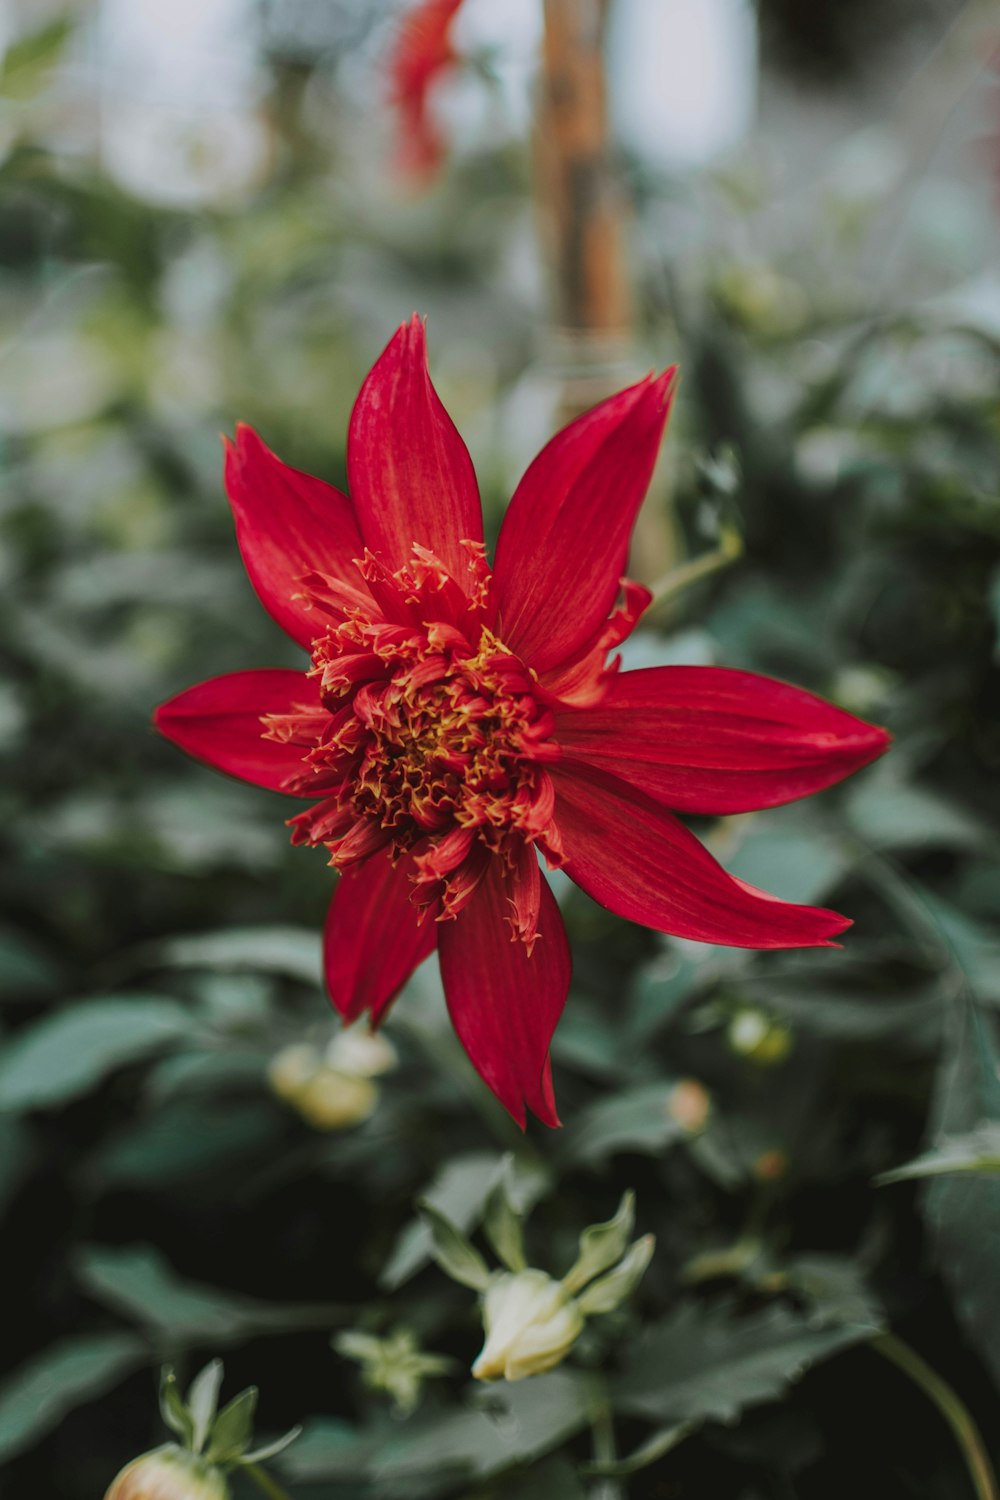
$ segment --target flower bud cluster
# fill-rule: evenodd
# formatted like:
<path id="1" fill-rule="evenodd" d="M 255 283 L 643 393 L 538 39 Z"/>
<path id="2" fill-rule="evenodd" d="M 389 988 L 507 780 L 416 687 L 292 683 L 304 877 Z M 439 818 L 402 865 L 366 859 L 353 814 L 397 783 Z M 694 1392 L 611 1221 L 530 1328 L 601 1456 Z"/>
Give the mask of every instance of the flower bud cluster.
<path id="1" fill-rule="evenodd" d="M 333 1131 L 348 1128 L 369 1118 L 378 1105 L 379 1091 L 373 1079 L 396 1066 L 397 1056 L 391 1043 L 381 1034 L 359 1027 L 338 1032 L 324 1052 L 310 1043 L 291 1044 L 277 1053 L 269 1066 L 268 1075 L 272 1091 L 298 1112 L 305 1121 L 318 1131 Z"/>

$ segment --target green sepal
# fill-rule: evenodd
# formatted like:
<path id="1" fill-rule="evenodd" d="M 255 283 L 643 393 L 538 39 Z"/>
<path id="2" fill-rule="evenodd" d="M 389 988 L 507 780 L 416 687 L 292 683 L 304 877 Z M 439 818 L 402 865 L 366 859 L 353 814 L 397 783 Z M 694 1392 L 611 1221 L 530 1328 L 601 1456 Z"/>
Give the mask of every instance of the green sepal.
<path id="1" fill-rule="evenodd" d="M 171 1366 L 164 1366 L 161 1372 L 159 1399 L 160 1412 L 165 1425 L 179 1435 L 185 1447 L 191 1449 L 193 1445 L 194 1423 L 180 1393 L 175 1372 Z"/>
<path id="2" fill-rule="evenodd" d="M 490 1282 L 490 1272 L 483 1258 L 450 1220 L 425 1199 L 418 1203 L 419 1211 L 430 1229 L 432 1237 L 432 1255 L 440 1267 L 453 1279 L 479 1292 L 484 1291 Z"/>
<path id="3" fill-rule="evenodd" d="M 252 1435 L 252 1426 L 258 1398 L 258 1388 L 251 1386 L 239 1394 L 223 1408 L 212 1424 L 206 1456 L 209 1461 L 232 1464 L 249 1446 Z"/>
<path id="4" fill-rule="evenodd" d="M 625 1252 L 634 1222 L 634 1193 L 626 1191 L 613 1218 L 603 1223 L 589 1226 L 580 1234 L 578 1258 L 563 1280 L 563 1286 L 572 1295 L 619 1260 Z"/>
<path id="5" fill-rule="evenodd" d="M 585 1317 L 613 1311 L 634 1291 L 648 1266 L 655 1248 L 655 1237 L 647 1234 L 634 1242 L 616 1267 L 587 1287 L 577 1299 L 578 1306 Z"/>
<path id="6" fill-rule="evenodd" d="M 215 1359 L 205 1366 L 192 1382 L 188 1392 L 187 1405 L 193 1425 L 191 1447 L 193 1452 L 200 1453 L 204 1447 L 215 1418 L 219 1392 L 223 1376 L 223 1365 L 221 1360 Z"/>
<path id="7" fill-rule="evenodd" d="M 524 1249 L 521 1219 L 511 1200 L 508 1183 L 511 1159 L 508 1155 L 504 1160 L 501 1176 L 487 1198 L 483 1218 L 483 1232 L 499 1259 L 509 1270 L 516 1272 L 526 1269 L 527 1265 Z"/>

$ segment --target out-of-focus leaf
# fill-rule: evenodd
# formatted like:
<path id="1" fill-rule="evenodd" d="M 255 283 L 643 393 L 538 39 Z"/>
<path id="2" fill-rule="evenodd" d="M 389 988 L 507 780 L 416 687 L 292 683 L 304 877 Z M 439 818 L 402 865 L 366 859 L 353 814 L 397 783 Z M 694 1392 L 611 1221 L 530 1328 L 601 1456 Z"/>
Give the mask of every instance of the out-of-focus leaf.
<path id="1" fill-rule="evenodd" d="M 804 1255 L 795 1257 L 784 1265 L 782 1276 L 783 1283 L 807 1304 L 811 1317 L 825 1324 L 863 1325 L 876 1328 L 883 1322 L 883 1312 L 878 1300 L 867 1283 L 862 1268 L 848 1258 L 829 1255 Z"/>
<path id="2" fill-rule="evenodd" d="M 130 1317 L 170 1346 L 197 1343 L 221 1344 L 252 1335 L 301 1328 L 327 1328 L 342 1317 L 342 1308 L 326 1304 L 272 1304 L 178 1277 L 160 1253 L 149 1246 L 115 1248 L 92 1246 L 80 1248 L 75 1258 L 76 1273 L 88 1292 L 110 1307 Z"/>
<path id="3" fill-rule="evenodd" d="M 488 1196 L 501 1175 L 506 1174 L 507 1188 L 516 1210 L 523 1215 L 531 1208 L 544 1189 L 546 1178 L 544 1172 L 534 1169 L 530 1164 L 516 1160 L 507 1169 L 506 1158 L 490 1153 L 471 1153 L 449 1161 L 435 1177 L 422 1196 L 428 1203 L 444 1215 L 461 1231 L 468 1232 L 474 1225 Z M 402 1284 L 426 1263 L 431 1254 L 431 1234 L 428 1226 L 420 1221 L 408 1224 L 400 1235 L 383 1269 L 380 1279 L 383 1286 L 391 1291 Z"/>
<path id="4" fill-rule="evenodd" d="M 159 1106 L 111 1141 L 90 1165 L 94 1177 L 106 1183 L 137 1184 L 173 1183 L 187 1178 L 195 1181 L 245 1159 L 257 1159 L 274 1136 L 274 1117 L 263 1100 L 260 1104 L 235 1103 L 220 1097 L 195 1095 L 179 1097 Z"/>
<path id="5" fill-rule="evenodd" d="M 249 1387 L 238 1395 L 219 1412 L 212 1425 L 210 1443 L 205 1455 L 209 1462 L 229 1460 L 246 1451 L 250 1442 L 258 1395 L 257 1387 Z"/>
<path id="6" fill-rule="evenodd" d="M 301 1435 L 288 1453 L 283 1455 L 280 1466 L 281 1471 L 290 1481 L 299 1483 L 357 1477 L 377 1446 L 377 1440 L 368 1434 L 360 1432 L 345 1421 L 335 1418 L 313 1418 L 305 1424 Z"/>
<path id="7" fill-rule="evenodd" d="M 116 1068 L 176 1043 L 192 1031 L 191 1014 L 175 1001 L 143 995 L 71 1002 L 66 1009 L 23 1030 L 6 1045 L 0 1064 L 0 1109 L 29 1109 L 58 1104 L 88 1091 Z"/>
<path id="8" fill-rule="evenodd" d="M 0 1390 L 0 1461 L 5 1461 L 39 1439 L 76 1406 L 96 1399 L 149 1357 L 142 1341 L 128 1333 L 112 1333 L 68 1339 L 50 1346 L 11 1375 Z"/>
<path id="9" fill-rule="evenodd" d="M 31 998 L 51 993 L 59 983 L 59 973 L 49 956 L 38 949 L 34 944 L 17 932 L 8 929 L 0 932 L 0 992 L 6 997 L 23 996 Z"/>
<path id="10" fill-rule="evenodd" d="M 1000 1177 L 966 1172 L 938 1176 L 926 1186 L 923 1202 L 943 1276 L 950 1287 L 959 1318 L 1000 1385 L 1000 1281 L 996 1273 L 996 1247 L 1000 1240 Z M 969 996 L 962 994 L 954 1005 L 947 1048 L 941 1063 L 937 1085 L 932 1138 L 959 1138 L 989 1126 L 993 1132 L 1000 1128 L 1000 1058 L 991 1015 L 980 1010 Z"/>
<path id="11" fill-rule="evenodd" d="M 555 1448 L 588 1423 L 588 1410 L 584 1378 L 569 1371 L 559 1371 L 495 1389 L 489 1396 L 489 1411 L 472 1409 L 449 1413 L 422 1425 L 414 1434 L 403 1433 L 398 1440 L 384 1443 L 372 1465 L 372 1472 L 380 1483 L 449 1470 L 485 1478 L 518 1463 L 526 1463 Z"/>
<path id="12" fill-rule="evenodd" d="M 846 848 L 796 810 L 793 814 L 752 821 L 733 856 L 721 853 L 722 862 L 731 874 L 782 899 L 805 903 L 817 902 L 834 886 L 848 868 L 850 857 Z"/>
<path id="13" fill-rule="evenodd" d="M 987 1121 L 977 1129 L 961 1136 L 945 1137 L 932 1149 L 898 1168 L 880 1174 L 876 1181 L 884 1185 L 908 1179 L 928 1177 L 959 1173 L 1000 1174 L 1000 1120 Z"/>
<path id="14" fill-rule="evenodd" d="M 521 1219 L 513 1207 L 507 1187 L 507 1172 L 506 1169 L 487 1198 L 483 1218 L 483 1230 L 491 1246 L 498 1257 L 509 1270 L 517 1272 L 526 1268 Z"/>
<path id="15" fill-rule="evenodd" d="M 4 1210 L 30 1169 L 33 1157 L 33 1142 L 26 1124 L 14 1115 L 0 1113 L 0 1213 Z"/>
<path id="16" fill-rule="evenodd" d="M 320 940 L 315 931 L 288 927 L 258 927 L 223 930 L 207 934 L 172 939 L 157 948 L 157 958 L 169 966 L 231 970 L 258 969 L 279 974 L 311 984 L 317 983 L 321 970 Z"/>
<path id="17" fill-rule="evenodd" d="M 73 20 L 66 16 L 58 16 L 47 24 L 19 39 L 7 48 L 0 63 L 0 98 L 21 100 L 29 97 L 37 91 L 44 81 L 47 74 L 59 61 L 74 28 Z"/>
<path id="18" fill-rule="evenodd" d="M 633 1151 L 656 1155 L 675 1142 L 684 1138 L 689 1133 L 669 1110 L 676 1081 L 664 1081 L 602 1098 L 590 1106 L 566 1128 L 561 1146 L 567 1160 L 595 1164 L 620 1151 Z"/>
<path id="19" fill-rule="evenodd" d="M 882 776 L 870 774 L 859 779 L 847 798 L 848 817 L 860 836 L 871 846 L 881 848 L 915 848 L 937 846 L 975 849 L 989 840 L 986 827 L 960 807 L 925 789 Z"/>
<path id="20" fill-rule="evenodd" d="M 681 1305 L 669 1319 L 646 1329 L 626 1358 L 623 1374 L 612 1385 L 612 1400 L 621 1411 L 658 1421 L 734 1421 L 745 1407 L 776 1398 L 812 1364 L 871 1336 L 875 1330 L 865 1325 L 816 1327 L 782 1307 L 773 1306 L 740 1318 L 728 1305 L 707 1310 L 692 1302 Z"/>

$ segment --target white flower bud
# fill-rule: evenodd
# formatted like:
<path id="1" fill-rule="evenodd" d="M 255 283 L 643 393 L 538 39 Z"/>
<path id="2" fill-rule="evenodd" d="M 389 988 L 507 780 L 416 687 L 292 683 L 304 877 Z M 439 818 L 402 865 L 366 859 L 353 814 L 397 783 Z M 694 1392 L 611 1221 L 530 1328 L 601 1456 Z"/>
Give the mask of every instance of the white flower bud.
<path id="1" fill-rule="evenodd" d="M 373 1032 L 365 1025 L 356 1025 L 349 1028 L 338 1031 L 326 1049 L 325 1062 L 329 1067 L 341 1073 L 356 1077 L 373 1078 L 391 1070 L 397 1065 L 398 1057 L 395 1049 L 383 1032 Z"/>
<path id="2" fill-rule="evenodd" d="M 113 1481 L 105 1496 L 105 1500 L 230 1500 L 230 1488 L 221 1471 L 172 1443 L 142 1456 L 127 1465 Z"/>
<path id="3" fill-rule="evenodd" d="M 539 1270 L 529 1269 L 515 1273 L 502 1273 L 493 1278 L 484 1295 L 483 1308 L 486 1342 L 471 1371 L 475 1378 L 488 1381 L 503 1378 L 512 1381 L 546 1372 L 561 1363 L 584 1328 L 584 1318 L 575 1302 L 561 1284 Z"/>

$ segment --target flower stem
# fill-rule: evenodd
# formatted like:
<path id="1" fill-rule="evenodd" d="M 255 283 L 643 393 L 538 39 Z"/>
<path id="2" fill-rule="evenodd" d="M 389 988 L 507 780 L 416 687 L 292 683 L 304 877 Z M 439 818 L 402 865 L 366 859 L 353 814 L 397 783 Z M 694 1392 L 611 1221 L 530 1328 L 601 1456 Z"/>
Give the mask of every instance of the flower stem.
<path id="1" fill-rule="evenodd" d="M 950 1427 L 962 1451 L 978 1500 L 1000 1500 L 1000 1489 L 980 1433 L 969 1411 L 953 1388 L 940 1376 L 906 1343 L 889 1333 L 876 1335 L 871 1341 L 871 1347 L 905 1373 L 934 1403 Z"/>
<path id="2" fill-rule="evenodd" d="M 648 612 L 656 610 L 696 583 L 738 560 L 743 550 L 742 540 L 737 532 L 725 528 L 721 534 L 719 546 L 673 569 L 664 575 L 651 586 L 653 597 Z"/>
<path id="3" fill-rule="evenodd" d="M 292 1500 L 287 1491 L 280 1485 L 259 1465 L 251 1462 L 240 1465 L 241 1469 L 270 1500 Z"/>
<path id="4" fill-rule="evenodd" d="M 589 1414 L 592 1438 L 592 1455 L 595 1464 L 614 1464 L 618 1458 L 611 1407 L 606 1395 L 604 1385 L 600 1382 L 591 1401 Z M 617 1479 L 610 1476 L 602 1476 L 591 1492 L 591 1500 L 623 1500 L 623 1490 Z"/>

